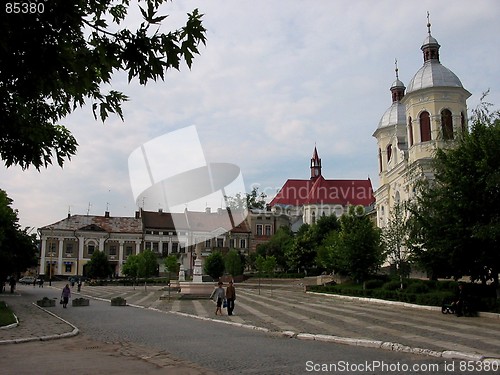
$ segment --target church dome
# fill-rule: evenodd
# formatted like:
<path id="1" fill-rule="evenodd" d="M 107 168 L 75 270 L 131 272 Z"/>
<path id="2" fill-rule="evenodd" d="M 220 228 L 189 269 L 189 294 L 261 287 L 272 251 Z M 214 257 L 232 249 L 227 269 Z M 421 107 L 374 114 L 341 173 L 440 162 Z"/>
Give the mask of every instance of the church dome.
<path id="1" fill-rule="evenodd" d="M 456 87 L 463 88 L 462 84 L 458 77 L 450 70 L 437 61 L 430 60 L 425 62 L 423 66 L 416 73 L 409 83 L 406 94 L 422 89 L 432 87 Z"/>
<path id="2" fill-rule="evenodd" d="M 391 88 L 391 90 L 398 88 L 402 88 L 404 91 L 405 87 L 402 81 L 399 80 L 399 78 L 395 78 L 397 79 L 392 83 Z"/>
<path id="3" fill-rule="evenodd" d="M 405 120 L 406 116 L 405 111 L 405 106 L 398 101 L 394 103 L 386 110 L 384 114 L 380 120 L 377 129 L 398 125 L 396 124 L 405 124 Z"/>
<path id="4" fill-rule="evenodd" d="M 395 68 L 396 78 L 390 88 L 392 99 L 392 105 L 387 109 L 382 117 L 379 122 L 377 129 L 393 126 L 400 124 L 405 124 L 405 120 L 406 116 L 405 111 L 405 107 L 400 101 L 404 96 L 405 86 L 401 80 L 399 80 L 397 64 L 396 60 L 396 70 Z"/>

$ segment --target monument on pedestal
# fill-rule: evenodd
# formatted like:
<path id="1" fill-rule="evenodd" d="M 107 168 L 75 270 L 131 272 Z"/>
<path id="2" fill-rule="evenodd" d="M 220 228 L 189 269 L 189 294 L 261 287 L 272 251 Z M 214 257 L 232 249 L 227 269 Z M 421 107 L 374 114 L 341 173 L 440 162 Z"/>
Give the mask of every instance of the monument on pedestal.
<path id="1" fill-rule="evenodd" d="M 191 282 L 187 281 L 179 281 L 181 295 L 190 298 L 209 298 L 215 288 L 212 282 L 203 282 L 202 267 L 202 263 L 201 259 L 196 259 L 194 263 L 193 274 L 193 279 Z"/>

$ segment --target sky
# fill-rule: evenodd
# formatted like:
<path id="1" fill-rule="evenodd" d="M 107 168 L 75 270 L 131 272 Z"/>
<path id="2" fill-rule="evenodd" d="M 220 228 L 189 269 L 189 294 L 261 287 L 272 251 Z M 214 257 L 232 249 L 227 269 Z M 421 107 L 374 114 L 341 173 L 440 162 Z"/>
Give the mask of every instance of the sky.
<path id="1" fill-rule="evenodd" d="M 478 104 L 483 92 L 490 90 L 487 100 L 500 109 L 500 51 L 498 37 L 500 33 L 500 2 L 493 0 L 394 1 L 390 0 L 299 0 L 205 1 L 175 0 L 162 6 L 161 13 L 169 14 L 159 30 L 166 32 L 178 28 L 186 19 L 186 14 L 196 8 L 202 13 L 208 41 L 195 58 L 191 69 L 183 65 L 179 71 L 168 71 L 165 80 L 142 86 L 135 80 L 128 84 L 125 74 L 116 74 L 110 88 L 124 92 L 131 99 L 123 105 L 124 121 L 113 115 L 104 123 L 94 120 L 90 104 L 67 117 L 62 123 L 70 129 L 79 143 L 78 153 L 61 169 L 57 164 L 41 170 L 0 166 L 0 186 L 13 201 L 12 208 L 17 209 L 21 227 L 39 228 L 65 218 L 69 214 L 94 215 L 133 216 L 138 207 L 134 199 L 128 169 L 128 158 L 133 151 L 152 139 L 194 125 L 207 162 L 233 164 L 239 167 L 247 193 L 256 187 L 271 199 L 289 178 L 308 179 L 310 158 L 316 146 L 322 162 L 322 175 L 328 179 L 371 179 L 374 189 L 378 187 L 377 143 L 372 136 L 382 115 L 391 104 L 390 87 L 395 78 L 395 58 L 398 62 L 400 80 L 406 85 L 423 64 L 421 45 L 427 35 L 427 11 L 430 15 L 432 36 L 439 41 L 441 63 L 455 73 L 472 96 L 468 100 L 469 115 Z M 140 23 L 140 14 L 134 4 L 124 25 L 134 29 Z M 160 203 L 146 197 L 138 204 L 148 211 L 163 208 Z M 189 157 L 192 153 L 187 146 L 180 157 Z"/>

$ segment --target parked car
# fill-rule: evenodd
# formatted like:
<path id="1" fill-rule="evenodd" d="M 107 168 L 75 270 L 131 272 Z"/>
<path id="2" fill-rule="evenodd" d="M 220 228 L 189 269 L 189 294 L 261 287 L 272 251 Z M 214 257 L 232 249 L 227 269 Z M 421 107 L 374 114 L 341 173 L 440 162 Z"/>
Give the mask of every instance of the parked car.
<path id="1" fill-rule="evenodd" d="M 22 284 L 29 285 L 33 284 L 35 281 L 35 277 L 31 276 L 25 276 L 20 279 L 19 280 L 18 282 Z"/>

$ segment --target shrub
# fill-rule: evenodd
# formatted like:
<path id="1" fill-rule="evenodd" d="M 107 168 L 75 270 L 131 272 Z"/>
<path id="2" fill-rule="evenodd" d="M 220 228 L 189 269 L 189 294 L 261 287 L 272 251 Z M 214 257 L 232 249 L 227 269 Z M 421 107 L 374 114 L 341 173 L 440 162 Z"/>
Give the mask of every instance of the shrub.
<path id="1" fill-rule="evenodd" d="M 423 280 L 409 280 L 405 290 L 399 290 L 400 282 L 397 280 L 388 281 L 377 288 L 378 279 L 371 279 L 364 284 L 367 288 L 363 290 L 361 285 L 355 284 L 320 285 L 308 286 L 307 290 L 326 293 L 390 300 L 429 306 L 440 306 L 445 302 L 450 302 L 454 300 L 458 283 L 454 281 L 450 280 L 440 282 Z M 477 311 L 500 312 L 500 300 L 496 298 L 495 292 L 494 288 L 486 287 L 479 284 L 466 284 L 466 291 L 472 311 Z"/>
<path id="2" fill-rule="evenodd" d="M 367 289 L 377 289 L 383 286 L 385 281 L 376 279 L 372 279 L 367 281 L 366 280 L 365 287 Z"/>
<path id="3" fill-rule="evenodd" d="M 408 286 L 405 290 L 406 293 L 410 293 L 419 294 L 428 293 L 429 291 L 429 287 L 423 282 L 418 281 L 410 284 Z"/>
<path id="4" fill-rule="evenodd" d="M 400 289 L 401 284 L 399 280 L 392 280 L 387 282 L 382 285 L 382 289 L 386 290 L 393 291 Z"/>
<path id="5" fill-rule="evenodd" d="M 441 281 L 437 282 L 436 287 L 437 290 L 444 291 L 455 291 L 458 287 L 458 282 L 451 280 L 444 280 L 446 281 Z"/>

